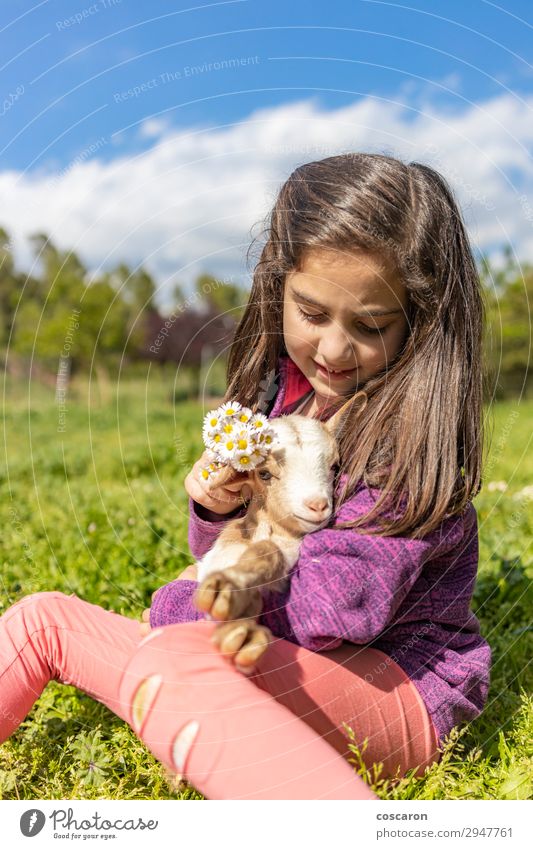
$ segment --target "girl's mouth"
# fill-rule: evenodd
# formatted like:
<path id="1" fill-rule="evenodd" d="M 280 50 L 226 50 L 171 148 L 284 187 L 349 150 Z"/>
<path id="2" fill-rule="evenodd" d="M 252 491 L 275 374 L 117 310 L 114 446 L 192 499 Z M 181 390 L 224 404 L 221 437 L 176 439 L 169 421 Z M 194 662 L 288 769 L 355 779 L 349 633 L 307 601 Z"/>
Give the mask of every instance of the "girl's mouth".
<path id="1" fill-rule="evenodd" d="M 313 361 L 315 364 L 320 375 L 331 380 L 344 380 L 352 376 L 357 372 L 357 368 L 349 370 L 341 371 L 331 371 L 317 363 Z"/>

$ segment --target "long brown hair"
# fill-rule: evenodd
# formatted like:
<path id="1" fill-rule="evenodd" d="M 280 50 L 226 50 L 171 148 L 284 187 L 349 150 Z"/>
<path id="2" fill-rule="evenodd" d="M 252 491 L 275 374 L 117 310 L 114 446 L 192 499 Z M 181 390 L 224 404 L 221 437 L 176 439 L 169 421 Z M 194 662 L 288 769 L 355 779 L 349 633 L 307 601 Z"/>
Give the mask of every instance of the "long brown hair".
<path id="1" fill-rule="evenodd" d="M 334 156 L 299 166 L 283 184 L 266 223 L 266 238 L 254 271 L 250 297 L 236 332 L 228 360 L 226 401 L 233 397 L 255 409 L 265 376 L 275 372 L 280 355 L 286 354 L 282 322 L 285 277 L 289 271 L 298 270 L 307 249 L 332 248 L 349 253 L 362 250 L 392 260 L 407 290 L 409 334 L 394 361 L 363 386 L 365 403 L 349 405 L 338 434 L 341 474 L 347 474 L 346 484 L 336 503 L 337 511 L 361 481 L 381 491 L 371 511 L 356 521 L 337 524 L 336 528 L 359 528 L 366 533 L 422 537 L 437 527 L 446 516 L 460 513 L 480 489 L 483 439 L 482 430 L 483 377 L 481 352 L 484 312 L 480 282 L 469 240 L 452 191 L 440 173 L 423 164 L 372 153 L 357 153 Z"/>

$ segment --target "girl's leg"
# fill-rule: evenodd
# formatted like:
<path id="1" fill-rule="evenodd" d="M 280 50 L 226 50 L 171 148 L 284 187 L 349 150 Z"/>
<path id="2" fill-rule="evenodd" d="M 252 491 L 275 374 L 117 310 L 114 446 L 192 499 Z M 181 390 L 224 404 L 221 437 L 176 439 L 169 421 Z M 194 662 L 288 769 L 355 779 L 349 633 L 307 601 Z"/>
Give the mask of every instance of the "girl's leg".
<path id="1" fill-rule="evenodd" d="M 346 643 L 328 653 L 314 653 L 281 638 L 273 641 L 260 661 L 251 680 L 302 719 L 343 756 L 354 758 L 348 747 L 351 740 L 343 726 L 348 723 L 354 733 L 355 741 L 360 748 L 367 737 L 368 743 L 362 757 L 368 767 L 377 762 L 383 762 L 382 777 L 402 776 L 410 769 L 418 768 L 416 774 L 421 776 L 426 766 L 439 759 L 437 734 L 418 690 L 400 667 L 388 656 L 379 650 Z"/>
<path id="2" fill-rule="evenodd" d="M 140 639 L 138 622 L 60 592 L 43 592 L 27 596 L 10 607 L 0 618 L 0 743 L 9 737 L 23 720 L 50 680 L 73 685 L 104 704 L 124 720 L 123 707 L 118 698 L 118 684 L 124 668 Z"/>
<path id="3" fill-rule="evenodd" d="M 154 754 L 172 772 L 185 777 L 207 797 L 213 799 L 377 799 L 375 795 L 338 753 L 305 723 L 229 663 L 210 640 L 216 623 L 205 620 L 157 628 L 138 646 L 125 670 L 119 693 L 125 705 L 131 706 L 130 724 Z"/>
<path id="4" fill-rule="evenodd" d="M 54 592 L 30 595 L 11 607 L 0 619 L 0 742 L 6 739 L 21 722 L 50 679 L 74 685 L 111 708 L 119 717 L 126 719 L 170 772 L 181 772 L 205 795 L 212 799 L 267 798 L 359 799 L 376 797 L 332 747 L 288 709 L 231 666 L 209 640 L 215 623 L 204 621 L 180 624 L 156 630 L 139 643 L 139 623 L 72 596 Z"/>

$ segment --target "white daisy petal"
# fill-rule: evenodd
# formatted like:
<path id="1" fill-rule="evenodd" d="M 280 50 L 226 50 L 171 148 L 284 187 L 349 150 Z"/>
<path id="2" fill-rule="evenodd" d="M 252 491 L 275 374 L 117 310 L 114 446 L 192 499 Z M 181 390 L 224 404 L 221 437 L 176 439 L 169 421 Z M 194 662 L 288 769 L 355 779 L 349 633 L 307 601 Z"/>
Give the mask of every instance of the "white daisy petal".
<path id="1" fill-rule="evenodd" d="M 235 439 L 231 436 L 228 438 L 224 439 L 220 445 L 218 450 L 219 456 L 222 461 L 227 461 L 233 457 L 235 453 L 237 445 Z"/>
<path id="2" fill-rule="evenodd" d="M 248 423 L 253 417 L 253 413 L 251 409 L 247 407 L 242 406 L 234 418 L 240 423 Z"/>
<path id="3" fill-rule="evenodd" d="M 222 417 L 229 416 L 235 416 L 241 410 L 242 406 L 239 402 L 235 401 L 231 401 L 223 404 L 217 409 Z"/>
<path id="4" fill-rule="evenodd" d="M 219 410 L 213 410 L 208 412 L 204 418 L 204 426 L 211 428 L 215 428 L 219 425 L 221 416 Z"/>
<path id="5" fill-rule="evenodd" d="M 265 415 L 260 413 L 256 413 L 251 420 L 250 423 L 253 429 L 260 431 L 265 431 L 268 427 L 268 420 Z"/>
<path id="6" fill-rule="evenodd" d="M 258 465 L 257 460 L 246 451 L 237 451 L 232 459 L 232 467 L 241 472 L 252 470 Z"/>
<path id="7" fill-rule="evenodd" d="M 248 407 L 244 406 L 234 399 L 223 404 L 215 410 L 209 412 L 205 418 L 202 431 L 204 444 L 212 456 L 216 470 L 222 465 L 229 465 L 240 472 L 254 469 L 263 462 L 278 439 L 265 414 L 255 413 Z M 213 473 L 213 465 L 204 468 L 202 473 L 205 479 Z"/>

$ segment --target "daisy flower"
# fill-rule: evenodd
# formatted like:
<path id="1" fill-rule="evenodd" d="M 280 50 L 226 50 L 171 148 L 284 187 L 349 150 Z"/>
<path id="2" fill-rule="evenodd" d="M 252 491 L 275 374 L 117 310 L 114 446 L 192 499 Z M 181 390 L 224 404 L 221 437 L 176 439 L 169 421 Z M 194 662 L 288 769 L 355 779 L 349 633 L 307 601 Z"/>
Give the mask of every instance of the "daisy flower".
<path id="1" fill-rule="evenodd" d="M 248 471 L 254 469 L 263 462 L 274 444 L 277 438 L 266 417 L 260 413 L 255 414 L 248 408 L 235 401 L 231 401 L 208 413 L 204 419 L 202 435 L 212 463 L 201 471 L 205 480 L 223 465 L 229 465 L 237 471 Z"/>
<path id="2" fill-rule="evenodd" d="M 217 454 L 218 458 L 224 462 L 230 461 L 234 456 L 237 449 L 237 442 L 235 436 L 231 434 L 224 434 L 221 441 L 218 446 Z"/>
<path id="3" fill-rule="evenodd" d="M 209 465 L 201 470 L 202 477 L 206 480 L 220 470 L 220 468 L 224 465 L 219 459 L 215 459 L 213 462 L 209 463 Z"/>
<path id="4" fill-rule="evenodd" d="M 269 428 L 268 421 L 265 415 L 260 413 L 256 413 L 251 420 L 250 423 L 253 429 L 260 433 Z"/>
<path id="5" fill-rule="evenodd" d="M 205 431 L 204 429 L 203 434 L 203 440 L 206 447 L 216 453 L 218 446 L 222 441 L 223 437 L 223 433 L 219 430 Z"/>
<path id="6" fill-rule="evenodd" d="M 238 471 L 243 472 L 249 471 L 255 469 L 259 462 L 250 454 L 244 451 L 237 451 L 231 463 L 232 467 Z"/>
<path id="7" fill-rule="evenodd" d="M 247 407 L 242 406 L 238 412 L 235 416 L 236 423 L 244 424 L 249 423 L 253 418 L 253 414 L 252 410 Z"/>
<path id="8" fill-rule="evenodd" d="M 222 426 L 221 422 L 214 426 L 205 422 L 204 423 L 202 429 L 202 434 L 205 443 L 205 439 L 213 439 L 215 433 L 220 433 Z"/>
<path id="9" fill-rule="evenodd" d="M 204 428 L 212 429 L 216 429 L 220 424 L 223 417 L 220 412 L 220 408 L 217 410 L 213 410 L 207 413 L 204 419 Z"/>
<path id="10" fill-rule="evenodd" d="M 239 402 L 235 401 L 231 401 L 223 404 L 219 407 L 217 412 L 220 414 L 221 418 L 224 418 L 230 416 L 237 416 L 242 408 L 242 406 Z"/>
<path id="11" fill-rule="evenodd" d="M 251 453 L 255 448 L 257 444 L 257 437 L 250 425 L 245 425 L 245 426 L 236 430 L 235 435 L 237 446 L 237 450 L 242 452 Z"/>
<path id="12" fill-rule="evenodd" d="M 269 454 L 260 446 L 256 446 L 256 447 L 250 456 L 258 463 L 260 463 L 264 461 Z"/>

